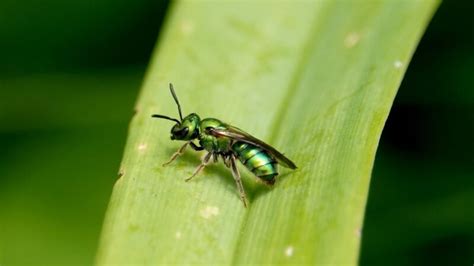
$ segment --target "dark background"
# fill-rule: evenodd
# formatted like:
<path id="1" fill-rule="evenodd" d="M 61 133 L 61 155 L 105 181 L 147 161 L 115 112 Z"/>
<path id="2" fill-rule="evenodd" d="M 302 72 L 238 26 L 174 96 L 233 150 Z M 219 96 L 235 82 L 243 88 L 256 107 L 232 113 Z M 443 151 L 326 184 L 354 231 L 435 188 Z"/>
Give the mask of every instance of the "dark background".
<path id="1" fill-rule="evenodd" d="M 70 1 L 51 0 L 22 2 L 3 0 L 0 4 L 0 265 L 23 264 L 47 265 L 56 264 L 89 264 L 93 262 L 104 214 L 121 157 L 133 106 L 168 3 L 156 1 L 94 0 Z M 472 74 L 474 69 L 473 9 L 469 1 L 446 1 L 439 9 L 422 40 L 405 77 L 384 130 L 376 159 L 363 234 L 361 265 L 471 265 L 474 261 L 474 155 L 474 95 Z"/>
<path id="2" fill-rule="evenodd" d="M 363 235 L 361 259 L 361 265 L 472 265 L 474 261 L 474 60 L 474 9 L 471 1 L 445 1 L 440 6 L 419 45 L 402 83 L 382 135 L 375 162 L 370 190 Z"/>

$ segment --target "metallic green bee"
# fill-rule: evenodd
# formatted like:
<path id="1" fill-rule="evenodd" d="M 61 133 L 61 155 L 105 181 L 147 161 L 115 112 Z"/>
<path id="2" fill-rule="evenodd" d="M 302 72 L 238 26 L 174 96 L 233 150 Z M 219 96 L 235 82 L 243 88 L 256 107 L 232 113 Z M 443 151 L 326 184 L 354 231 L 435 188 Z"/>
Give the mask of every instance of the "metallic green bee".
<path id="1" fill-rule="evenodd" d="M 171 140 L 181 140 L 186 142 L 178 151 L 173 154 L 169 161 L 163 164 L 163 166 L 167 165 L 173 161 L 184 152 L 185 148 L 189 145 L 196 151 L 206 150 L 208 152 L 203 158 L 201 163 L 190 177 L 186 178 L 185 181 L 189 181 L 201 171 L 209 162 L 212 156 L 214 162 L 218 161 L 220 155 L 226 167 L 230 168 L 237 185 L 241 199 L 245 207 L 247 206 L 247 201 L 240 175 L 235 162 L 238 158 L 241 163 L 257 177 L 265 183 L 269 185 L 273 185 L 278 174 L 277 167 L 278 163 L 285 167 L 292 169 L 296 169 L 296 165 L 273 147 L 254 137 L 240 129 L 214 118 L 201 119 L 196 113 L 191 113 L 183 119 L 180 105 L 172 84 L 170 82 L 170 91 L 177 105 L 180 118 L 180 120 L 159 114 L 153 114 L 152 117 L 166 119 L 176 122 L 171 131 Z M 199 140 L 199 146 L 192 141 Z"/>

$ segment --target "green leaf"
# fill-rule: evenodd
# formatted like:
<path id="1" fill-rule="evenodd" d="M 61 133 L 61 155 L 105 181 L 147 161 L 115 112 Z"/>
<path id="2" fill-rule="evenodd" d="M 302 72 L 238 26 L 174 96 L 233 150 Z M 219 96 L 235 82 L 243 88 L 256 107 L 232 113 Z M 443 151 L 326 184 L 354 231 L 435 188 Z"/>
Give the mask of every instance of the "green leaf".
<path id="1" fill-rule="evenodd" d="M 225 264 L 270 263 L 353 264 L 357 262 L 364 212 L 373 162 L 379 138 L 396 92 L 414 49 L 438 3 L 436 0 L 408 1 L 385 1 L 259 2 L 180 2 L 173 7 L 147 75 L 131 125 L 120 176 L 115 186 L 104 225 L 97 261 L 98 265 L 137 263 L 152 265 L 163 263 L 212 263 Z M 177 111 L 168 89 L 168 82 L 173 82 L 185 113 L 196 112 L 202 117 L 215 117 L 241 128 L 279 149 L 298 165 L 296 172 L 283 168 L 275 186 L 270 188 L 258 182 L 244 167 L 240 167 L 250 204 L 246 210 L 241 203 L 231 174 L 222 163 L 210 166 L 190 183 L 182 182 L 199 164 L 199 154 L 190 150 L 170 166 L 160 166 L 183 144 L 170 141 L 169 132 L 172 122 L 152 119 L 149 115 L 156 113 L 177 117 Z"/>

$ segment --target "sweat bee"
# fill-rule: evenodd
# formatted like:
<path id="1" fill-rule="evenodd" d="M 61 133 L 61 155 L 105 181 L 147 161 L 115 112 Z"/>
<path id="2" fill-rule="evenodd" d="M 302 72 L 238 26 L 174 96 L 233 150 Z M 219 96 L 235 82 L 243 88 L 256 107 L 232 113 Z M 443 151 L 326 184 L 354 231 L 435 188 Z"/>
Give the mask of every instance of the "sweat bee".
<path id="1" fill-rule="evenodd" d="M 280 164 L 287 168 L 296 169 L 296 165 L 281 153 L 271 146 L 238 128 L 214 118 L 209 118 L 201 119 L 196 113 L 192 113 L 183 118 L 180 105 L 172 84 L 170 82 L 169 86 L 172 96 L 177 104 L 180 120 L 163 115 L 153 113 L 152 117 L 166 119 L 177 123 L 171 129 L 171 140 L 178 140 L 185 141 L 185 144 L 176 152 L 172 156 L 163 166 L 168 165 L 184 152 L 188 145 L 193 149 L 197 151 L 207 150 L 207 154 L 203 158 L 201 163 L 190 177 L 186 178 L 185 181 L 189 181 L 194 177 L 210 162 L 211 157 L 215 163 L 221 157 L 226 167 L 230 169 L 234 178 L 242 201 L 245 207 L 247 207 L 247 200 L 246 195 L 236 163 L 236 158 L 260 180 L 269 185 L 273 185 L 278 174 L 277 166 Z M 198 141 L 199 145 L 193 142 Z"/>

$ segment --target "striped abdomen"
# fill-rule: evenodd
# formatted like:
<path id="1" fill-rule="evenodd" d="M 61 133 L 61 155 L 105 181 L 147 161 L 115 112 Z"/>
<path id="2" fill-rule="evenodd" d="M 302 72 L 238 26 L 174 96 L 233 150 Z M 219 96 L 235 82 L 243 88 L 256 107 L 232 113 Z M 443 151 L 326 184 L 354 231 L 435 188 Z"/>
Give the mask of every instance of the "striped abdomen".
<path id="1" fill-rule="evenodd" d="M 247 143 L 241 142 L 237 142 L 232 145 L 232 150 L 239 160 L 256 176 L 266 183 L 272 185 L 275 181 L 275 176 L 278 175 L 277 168 L 277 162 L 264 150 L 256 146 Z"/>

